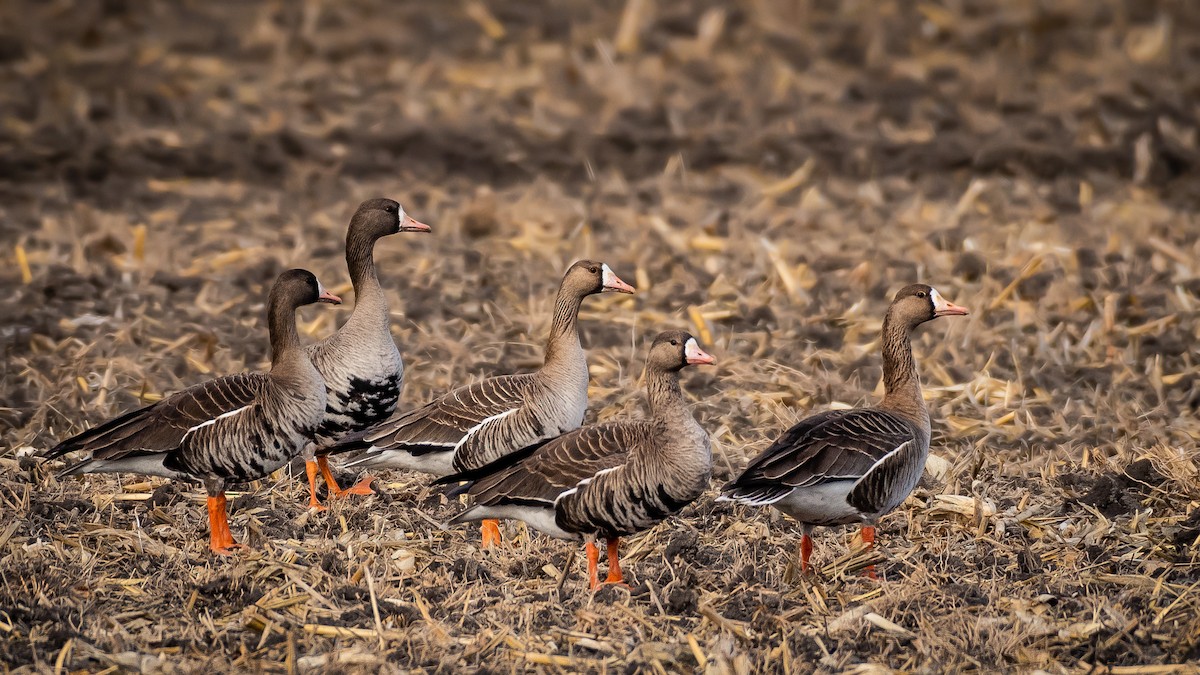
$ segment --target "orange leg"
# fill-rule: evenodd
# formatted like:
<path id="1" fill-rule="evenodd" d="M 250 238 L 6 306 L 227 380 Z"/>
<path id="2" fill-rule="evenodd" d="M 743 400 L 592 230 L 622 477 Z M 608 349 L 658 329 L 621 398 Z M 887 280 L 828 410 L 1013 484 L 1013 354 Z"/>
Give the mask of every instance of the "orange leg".
<path id="1" fill-rule="evenodd" d="M 809 562 L 812 552 L 813 544 L 811 535 L 803 532 L 800 545 L 802 574 L 807 574 L 812 570 Z"/>
<path id="2" fill-rule="evenodd" d="M 327 456 L 322 455 L 317 457 L 317 463 L 324 478 L 331 495 L 336 498 L 342 498 L 348 495 L 366 495 L 375 494 L 375 491 L 369 486 L 374 480 L 373 476 L 367 475 L 356 484 L 348 489 L 341 489 L 329 468 Z"/>
<path id="3" fill-rule="evenodd" d="M 619 538 L 616 538 L 607 540 L 607 545 L 609 572 L 605 582 L 608 583 L 624 584 L 623 575 L 620 567 L 618 554 Z"/>
<path id="4" fill-rule="evenodd" d="M 498 525 L 499 521 L 494 519 L 484 519 L 481 524 L 482 548 L 489 548 L 494 545 L 499 546 L 502 542 L 502 536 Z"/>
<path id="5" fill-rule="evenodd" d="M 599 552 L 594 542 L 588 541 L 586 544 L 586 550 L 588 565 L 589 589 L 594 590 L 598 588 L 600 584 L 598 578 L 598 570 Z"/>
<path id="6" fill-rule="evenodd" d="M 233 538 L 227 521 L 226 510 L 226 498 L 223 493 L 215 497 L 209 496 L 207 500 L 207 506 L 210 525 L 210 548 L 214 554 L 227 555 L 234 553 L 232 549 L 243 548 L 241 544 L 236 543 Z"/>
<path id="7" fill-rule="evenodd" d="M 310 491 L 310 497 L 309 508 L 321 511 L 327 509 L 319 501 L 317 495 L 317 484 L 316 480 L 319 470 L 317 461 L 305 461 L 306 470 Z"/>
<path id="8" fill-rule="evenodd" d="M 870 550 L 874 547 L 875 533 L 875 526 L 863 526 L 860 535 L 865 550 Z M 872 579 L 877 579 L 874 565 L 870 565 L 864 571 L 865 575 Z"/>

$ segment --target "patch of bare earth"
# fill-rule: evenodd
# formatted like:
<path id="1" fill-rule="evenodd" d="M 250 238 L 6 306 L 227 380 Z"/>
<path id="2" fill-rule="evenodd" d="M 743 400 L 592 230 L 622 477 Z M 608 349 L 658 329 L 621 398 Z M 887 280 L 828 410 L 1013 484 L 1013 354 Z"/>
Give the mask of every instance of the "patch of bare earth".
<path id="1" fill-rule="evenodd" d="M 0 3 L 0 586 L 0 663 L 16 671 L 547 671 L 876 672 L 1194 672 L 1200 649 L 1200 490 L 1196 461 L 1200 287 L 1196 98 L 1200 83 L 1200 8 L 1171 2 L 799 2 L 445 3 L 107 2 Z M 624 548 L 630 587 L 588 592 L 575 547 L 506 524 L 507 547 L 483 554 L 474 529 L 441 527 L 456 507 L 414 474 L 385 474 L 379 495 L 306 513 L 301 482 L 285 473 L 251 486 L 231 501 L 231 525 L 253 551 L 225 560 L 208 554 L 200 490 L 125 475 L 59 480 L 30 453 L 126 409 L 212 376 L 266 367 L 265 286 L 282 268 L 308 266 L 336 293 L 349 291 L 340 242 L 355 204 L 374 195 L 396 197 L 436 234 L 392 237 L 376 249 L 395 312 L 393 331 L 409 365 L 403 407 L 482 376 L 536 367 L 558 277 L 572 258 L 601 258 L 640 289 L 634 297 L 588 299 L 581 323 L 593 376 L 591 420 L 643 414 L 639 379 L 646 341 L 663 328 L 689 328 L 718 359 L 717 367 L 687 374 L 684 386 L 715 443 L 717 481 L 727 478 L 800 416 L 832 406 L 870 403 L 879 392 L 878 328 L 891 291 L 927 280 L 973 315 L 926 325 L 914 344 L 935 426 L 928 477 L 904 507 L 882 522 L 875 556 L 859 554 L 848 529 L 818 533 L 815 578 L 799 578 L 793 563 L 799 532 L 780 514 L 714 504 L 713 493 Z M 331 333 L 349 308 L 303 310 L 303 332 L 314 340 Z M 875 559 L 884 579 L 868 581 L 857 570 Z"/>

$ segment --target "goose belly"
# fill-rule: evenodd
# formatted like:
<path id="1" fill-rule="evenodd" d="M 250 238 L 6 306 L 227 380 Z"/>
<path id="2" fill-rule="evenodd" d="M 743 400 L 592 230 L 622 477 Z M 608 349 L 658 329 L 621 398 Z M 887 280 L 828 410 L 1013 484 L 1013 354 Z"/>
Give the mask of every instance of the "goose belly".
<path id="1" fill-rule="evenodd" d="M 836 525 L 853 523 L 862 521 L 864 515 L 847 502 L 847 496 L 855 483 L 852 479 L 822 483 L 814 486 L 795 488 L 790 494 L 775 502 L 773 506 L 801 523 L 816 525 Z"/>
<path id="2" fill-rule="evenodd" d="M 396 410 L 402 382 L 401 374 L 393 372 L 369 377 L 352 376 L 326 381 L 327 399 L 324 417 L 314 433 L 314 444 L 321 448 L 330 446 L 349 433 L 365 429 L 387 419 Z"/>
<path id="3" fill-rule="evenodd" d="M 472 510 L 474 515 L 480 518 L 520 520 L 532 528 L 546 535 L 560 539 L 571 540 L 578 540 L 580 536 L 561 528 L 556 521 L 556 515 L 554 510 L 546 507 L 519 505 L 504 505 L 500 506 L 476 507 Z"/>
<path id="4" fill-rule="evenodd" d="M 545 438 L 551 438 L 575 430 L 582 425 L 587 409 L 587 378 L 582 380 L 582 385 L 568 386 L 557 392 L 552 393 L 543 404 L 536 408 L 538 419 L 545 431 Z"/>
<path id="5" fill-rule="evenodd" d="M 449 447 L 444 451 L 434 451 L 415 454 L 402 448 L 394 449 L 381 449 L 373 446 L 345 463 L 346 468 L 358 468 L 370 470 L 387 469 L 412 470 L 439 476 L 445 476 L 455 472 L 454 465 L 454 454 Z"/>

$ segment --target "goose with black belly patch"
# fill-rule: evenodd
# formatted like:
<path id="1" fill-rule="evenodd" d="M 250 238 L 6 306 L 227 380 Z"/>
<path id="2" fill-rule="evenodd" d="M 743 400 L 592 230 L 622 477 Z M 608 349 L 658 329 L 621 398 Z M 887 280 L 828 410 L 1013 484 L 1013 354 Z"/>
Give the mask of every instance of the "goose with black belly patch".
<path id="1" fill-rule="evenodd" d="M 325 381 L 327 392 L 326 413 L 304 452 L 309 488 L 309 507 L 324 509 L 317 496 L 317 475 L 322 476 L 332 497 L 372 493 L 369 476 L 350 488 L 342 490 L 328 466 L 328 449 L 348 435 L 387 419 L 397 407 L 403 382 L 403 360 L 390 331 L 390 313 L 387 299 L 380 282 L 374 255 L 375 244 L 382 238 L 402 232 L 430 232 L 430 226 L 412 219 L 400 204 L 390 199 L 372 199 L 362 203 L 352 218 L 346 234 L 346 260 L 355 294 L 355 308 L 345 324 L 325 340 L 309 346 L 306 351 Z"/>

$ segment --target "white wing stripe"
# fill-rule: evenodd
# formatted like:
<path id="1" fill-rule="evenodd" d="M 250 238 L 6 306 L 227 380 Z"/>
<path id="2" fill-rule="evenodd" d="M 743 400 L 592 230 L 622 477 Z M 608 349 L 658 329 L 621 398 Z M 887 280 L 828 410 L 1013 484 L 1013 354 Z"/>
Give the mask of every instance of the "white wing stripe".
<path id="1" fill-rule="evenodd" d="M 900 453 L 912 445 L 913 441 L 909 440 L 901 444 L 891 451 L 886 454 L 878 460 L 856 481 L 854 486 L 851 488 L 851 492 L 863 480 L 890 458 Z"/>
<path id="2" fill-rule="evenodd" d="M 483 427 L 488 424 L 504 418 L 518 411 L 518 408 L 514 408 L 501 413 L 485 418 L 477 424 L 466 431 L 463 436 L 453 447 L 455 453 L 476 433 Z"/>
<path id="3" fill-rule="evenodd" d="M 214 424 L 221 419 L 233 416 L 249 408 L 253 404 L 248 404 L 248 405 L 223 413 L 211 419 L 203 421 L 199 424 L 189 428 L 185 433 L 185 436 L 207 426 Z"/>
<path id="4" fill-rule="evenodd" d="M 620 467 L 610 467 L 601 470 L 589 477 L 581 479 L 575 486 L 559 494 L 554 500 L 554 504 L 557 505 L 559 501 L 572 494 L 574 494 L 587 485 L 595 479 L 612 472 Z"/>

